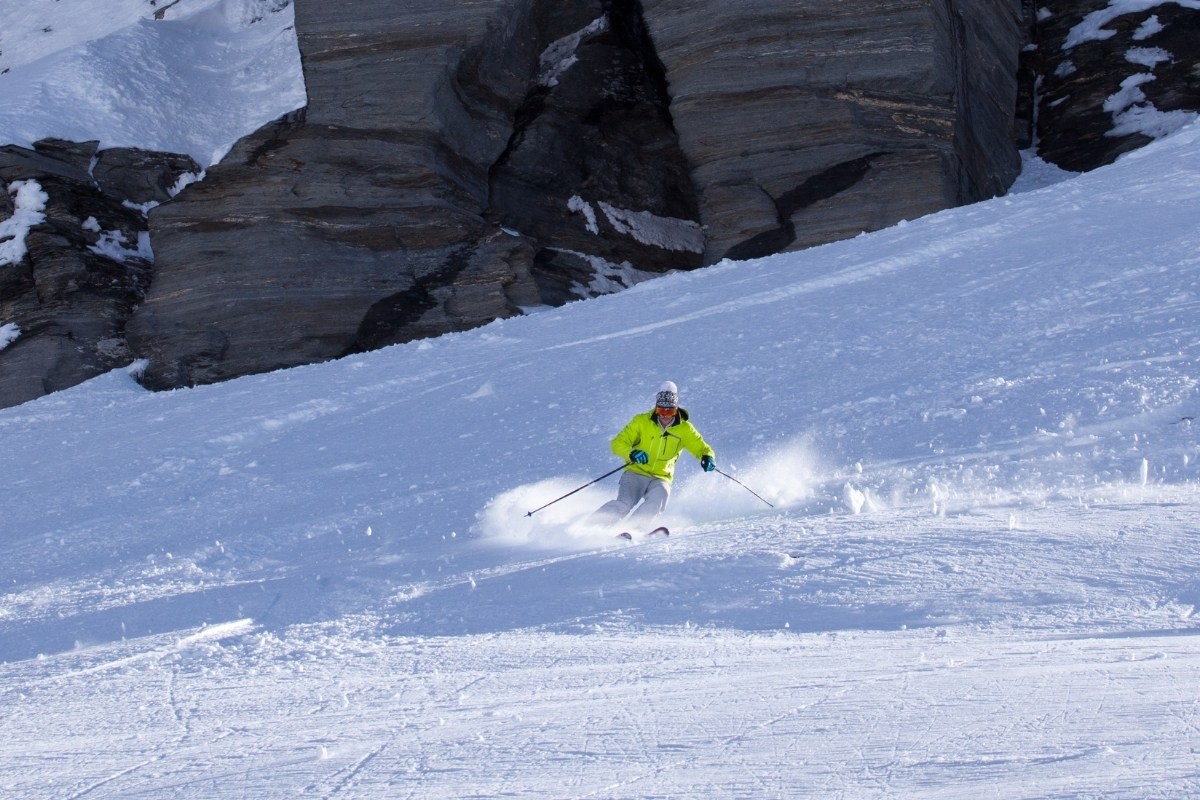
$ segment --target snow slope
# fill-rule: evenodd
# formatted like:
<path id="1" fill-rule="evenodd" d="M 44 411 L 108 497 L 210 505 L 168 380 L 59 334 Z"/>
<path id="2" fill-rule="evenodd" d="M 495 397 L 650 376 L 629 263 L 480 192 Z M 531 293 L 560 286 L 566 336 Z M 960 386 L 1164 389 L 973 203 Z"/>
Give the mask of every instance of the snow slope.
<path id="1" fill-rule="evenodd" d="M 146 393 L 123 371 L 0 413 L 5 484 L 0 546 L 0 796 L 28 798 L 731 797 L 1192 797 L 1200 795 L 1198 464 L 1200 126 L 1192 125 L 1114 164 L 1034 189 L 812 250 L 665 277 L 612 296 L 331 363 L 162 394 Z M 607 441 L 670 378 L 726 470 L 774 504 L 772 509 L 726 477 L 683 463 L 668 516 L 674 536 L 625 544 L 573 524 L 615 492 L 614 476 L 536 514 L 525 513 L 617 466 Z"/>
<path id="2" fill-rule="evenodd" d="M 28 147 L 47 136 L 76 141 L 98 140 L 101 148 L 132 147 L 191 155 L 204 167 L 218 162 L 238 139 L 307 102 L 290 0 L 53 0 L 0 0 L 0 143 Z"/>

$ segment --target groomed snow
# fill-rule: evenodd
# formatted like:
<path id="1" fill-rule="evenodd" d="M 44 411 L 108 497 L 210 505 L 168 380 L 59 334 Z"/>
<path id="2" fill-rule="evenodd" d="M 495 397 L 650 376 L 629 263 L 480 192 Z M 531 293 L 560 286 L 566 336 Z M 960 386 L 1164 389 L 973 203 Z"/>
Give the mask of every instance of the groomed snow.
<path id="1" fill-rule="evenodd" d="M 1200 793 L 1198 729 L 1200 445 L 1196 430 L 1200 303 L 1200 126 L 1196 125 L 1080 177 L 1034 169 L 1022 192 L 809 251 L 664 277 L 615 295 L 336 362 L 155 395 L 122 371 L 0 413 L 6 484 L 0 527 L 0 796 L 25 798 L 734 797 L 1193 797 Z M 725 469 L 776 506 L 685 460 L 667 518 L 674 536 L 623 544 L 571 524 L 615 492 L 614 476 L 530 517 L 527 512 L 615 467 L 607 441 L 670 378 Z"/>

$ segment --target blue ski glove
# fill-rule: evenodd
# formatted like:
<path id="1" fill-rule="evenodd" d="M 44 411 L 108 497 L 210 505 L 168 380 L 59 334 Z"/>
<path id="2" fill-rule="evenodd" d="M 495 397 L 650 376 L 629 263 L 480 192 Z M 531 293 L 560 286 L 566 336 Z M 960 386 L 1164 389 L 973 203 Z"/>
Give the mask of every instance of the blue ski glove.
<path id="1" fill-rule="evenodd" d="M 629 455 L 630 462 L 641 464 L 647 464 L 649 459 L 648 455 L 645 451 L 638 449 L 633 449 Z"/>
<path id="2" fill-rule="evenodd" d="M 700 462 L 703 471 L 710 472 L 716 470 L 714 457 L 705 454 L 701 459 Z"/>

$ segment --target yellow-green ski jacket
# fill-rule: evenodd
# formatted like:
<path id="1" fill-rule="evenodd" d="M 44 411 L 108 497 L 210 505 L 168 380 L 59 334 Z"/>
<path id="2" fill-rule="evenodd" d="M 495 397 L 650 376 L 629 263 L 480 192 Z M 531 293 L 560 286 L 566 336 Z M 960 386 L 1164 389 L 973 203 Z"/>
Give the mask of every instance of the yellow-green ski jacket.
<path id="1" fill-rule="evenodd" d="M 645 464 L 631 463 L 627 470 L 671 482 L 676 461 L 684 448 L 698 459 L 706 455 L 715 457 L 715 453 L 695 427 L 688 421 L 689 415 L 685 409 L 679 408 L 671 424 L 664 430 L 659 423 L 654 410 L 636 415 L 612 440 L 611 449 L 619 457 L 628 461 L 631 450 L 640 449 L 648 453 L 649 461 Z"/>

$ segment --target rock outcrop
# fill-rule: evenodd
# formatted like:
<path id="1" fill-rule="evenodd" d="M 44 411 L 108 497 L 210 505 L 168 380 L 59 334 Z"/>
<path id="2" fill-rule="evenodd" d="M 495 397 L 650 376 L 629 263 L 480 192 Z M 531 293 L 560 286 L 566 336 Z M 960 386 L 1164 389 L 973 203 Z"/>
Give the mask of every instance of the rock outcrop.
<path id="1" fill-rule="evenodd" d="M 1200 46 L 1195 35 L 1200 29 L 1200 9 L 1193 3 L 1171 2 L 1100 6 L 1081 0 L 1051 0 L 1040 5 L 1036 72 L 1042 76 L 1038 108 L 1038 152 L 1043 158 L 1071 171 L 1086 171 L 1110 163 L 1120 156 L 1200 117 Z"/>
<path id="2" fill-rule="evenodd" d="M 36 143 L 33 150 L 12 146 L 0 147 L 0 186 L 29 188 L 39 199 L 39 209 L 27 230 L 21 231 L 25 253 L 11 263 L 0 263 L 0 322 L 20 333 L 0 351 L 0 406 L 10 406 L 71 386 L 134 360 L 123 333 L 134 306 L 142 300 L 151 280 L 152 263 L 144 207 L 167 201 L 182 176 L 201 172 L 189 157 L 121 148 L 97 152 L 95 142 L 81 144 L 48 140 Z M 0 192 L 0 218 L 11 219 L 16 209 L 10 191 Z"/>
<path id="3" fill-rule="evenodd" d="M 308 108 L 246 139 L 199 185 L 151 217 L 157 262 L 154 289 L 128 327 L 132 346 L 152 359 L 144 381 L 154 388 L 208 382 L 476 326 L 546 302 L 561 304 L 583 277 L 593 278 L 591 262 L 633 261 L 651 272 L 699 264 L 699 226 L 677 215 L 695 214 L 685 161 L 674 147 L 663 78 L 642 64 L 637 19 L 622 19 L 614 2 L 473 2 L 468 14 L 440 0 L 406 4 L 402 14 L 386 3 L 297 4 L 296 21 L 309 97 Z M 691 252 L 672 258 L 671 242 L 649 242 L 635 234 L 656 224 L 691 234 Z M 625 230 L 606 238 L 600 224 Z"/>
<path id="4" fill-rule="evenodd" d="M 590 285 L 596 271 L 627 262 L 652 273 L 702 265 L 703 234 L 689 166 L 673 126 L 667 80 L 637 3 L 629 0 L 541 6 L 537 25 L 540 42 L 549 42 L 540 52 L 535 79 L 515 117 L 509 146 L 490 169 L 487 217 L 530 238 L 535 244 L 534 276 L 544 302 L 557 305 L 581 294 L 580 285 Z"/>
<path id="5" fill-rule="evenodd" d="M 1019 169 L 1018 148 L 1037 143 L 1043 157 L 1071 170 L 1091 169 L 1192 118 L 1200 107 L 1200 47 L 1193 42 L 1199 10 L 1178 2 L 1098 8 L 1082 0 L 898 0 L 890 3 L 690 0 L 411 0 L 399 6 L 379 0 L 295 1 L 295 18 L 308 96 L 307 106 L 242 139 L 222 162 L 172 200 L 179 176 L 199 168 L 175 157 L 60 142 L 0 150 L 0 176 L 9 188 L 34 179 L 49 198 L 19 263 L 0 268 L 0 406 L 66 387 L 139 356 L 150 360 L 143 382 L 154 389 L 190 385 L 311 362 L 471 327 L 536 306 L 615 290 L 655 273 L 809 247 L 1005 192 Z M 155 262 L 150 263 L 142 208 L 148 217 Z M 14 213 L 11 199 L 0 194 L 0 219 Z"/>
<path id="6" fill-rule="evenodd" d="M 415 338 L 465 327 L 515 313 L 519 303 L 536 303 L 536 292 L 520 257 L 524 243 L 487 223 L 477 211 L 487 191 L 487 167 L 504 148 L 510 131 L 502 108 L 516 108 L 521 82 L 484 48 L 491 35 L 518 48 L 510 23 L 496 17 L 504 2 L 473 3 L 472 14 L 456 13 L 444 4 L 427 0 L 406 4 L 402 15 L 387 3 L 296 3 L 296 16 L 308 94 L 308 106 L 245 139 L 190 192 L 151 215 L 157 272 L 152 293 L 127 328 L 131 345 L 152 360 L 144 382 L 155 388 L 210 382 L 249 373 L 317 361 L 392 341 L 395 330 Z"/>
<path id="7" fill-rule="evenodd" d="M 1002 192 L 1020 164 L 1011 137 L 1018 54 L 1026 39 L 1017 10 L 1002 2 L 890 4 L 882 16 L 877 4 L 807 5 L 760 0 L 737 4 L 675 0 L 494 0 L 463 7 L 427 0 L 396 7 L 376 0 L 334 4 L 297 1 L 296 22 L 309 97 L 307 109 L 243 141 L 201 184 L 150 216 L 157 260 L 154 287 L 129 326 L 129 341 L 152 361 L 144 381 L 155 388 L 207 382 L 475 326 L 538 303 L 560 304 L 625 265 L 650 273 L 809 246 Z"/>
<path id="8" fill-rule="evenodd" d="M 1012 133 L 1016 105 L 1018 54 L 1028 39 L 1019 4 L 997 0 L 965 2 L 818 3 L 751 0 L 732 4 L 716 0 L 644 0 L 645 15 L 671 86 L 671 115 L 692 170 L 706 232 L 706 260 L 751 258 L 852 236 L 944 208 L 1004 193 L 1020 169 Z"/>

